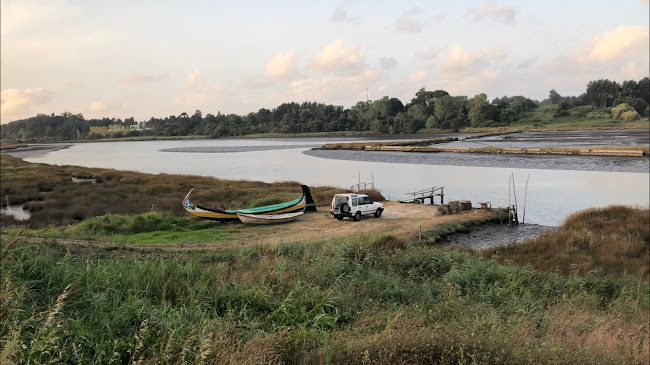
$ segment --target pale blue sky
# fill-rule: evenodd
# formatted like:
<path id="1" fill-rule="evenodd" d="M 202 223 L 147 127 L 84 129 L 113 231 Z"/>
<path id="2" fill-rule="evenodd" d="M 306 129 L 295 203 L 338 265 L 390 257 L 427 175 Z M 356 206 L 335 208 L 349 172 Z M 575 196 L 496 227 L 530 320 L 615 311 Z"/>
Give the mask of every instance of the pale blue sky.
<path id="1" fill-rule="evenodd" d="M 429 90 L 444 89 L 454 95 L 473 96 L 484 91 L 490 99 L 506 95 L 522 95 L 542 100 L 553 87 L 562 95 L 580 95 L 590 80 L 607 78 L 618 81 L 643 78 L 649 74 L 649 0 L 597 1 L 400 1 L 186 1 L 182 2 L 144 1 L 2 0 L 0 44 L 2 105 L 2 123 L 43 113 L 79 112 L 88 117 L 135 117 L 137 121 L 195 111 L 245 114 L 291 101 L 315 101 L 349 107 L 366 98 L 395 97 L 406 104 L 422 86 Z"/>

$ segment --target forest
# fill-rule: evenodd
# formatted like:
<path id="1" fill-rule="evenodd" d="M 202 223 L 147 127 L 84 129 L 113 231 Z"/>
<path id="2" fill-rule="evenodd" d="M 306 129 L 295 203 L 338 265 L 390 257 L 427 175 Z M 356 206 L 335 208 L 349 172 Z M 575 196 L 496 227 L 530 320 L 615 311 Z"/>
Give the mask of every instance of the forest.
<path id="1" fill-rule="evenodd" d="M 471 98 L 464 96 L 454 96 L 443 90 L 429 91 L 422 87 L 406 105 L 398 99 L 386 96 L 373 101 L 360 101 L 348 109 L 343 107 L 315 102 L 284 103 L 272 109 L 265 108 L 244 115 L 213 113 L 203 114 L 199 109 L 190 115 L 185 112 L 163 118 L 152 117 L 146 121 L 137 121 L 132 117 L 123 120 L 118 118 L 85 119 L 83 115 L 66 112 L 56 115 L 39 114 L 33 117 L 0 125 L 0 138 L 4 141 L 37 142 L 95 140 L 106 138 L 203 136 L 211 138 L 217 138 L 258 134 L 286 134 L 332 132 L 364 132 L 380 134 L 400 134 L 442 130 L 458 131 L 464 128 L 503 127 L 519 124 L 542 125 L 552 120 L 589 119 L 597 120 L 610 119 L 630 122 L 649 115 L 650 78 L 646 77 L 638 81 L 628 80 L 620 83 L 606 79 L 594 80 L 589 82 L 584 93 L 578 96 L 562 96 L 555 89 L 550 90 L 548 98 L 538 101 L 522 96 L 505 96 L 489 101 L 486 94 L 480 93 Z"/>

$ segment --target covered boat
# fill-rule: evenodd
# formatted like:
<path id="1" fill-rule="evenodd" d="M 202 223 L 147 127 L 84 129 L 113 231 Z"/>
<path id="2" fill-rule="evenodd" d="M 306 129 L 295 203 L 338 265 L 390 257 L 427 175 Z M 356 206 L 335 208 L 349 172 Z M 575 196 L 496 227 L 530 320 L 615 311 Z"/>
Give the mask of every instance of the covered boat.
<path id="1" fill-rule="evenodd" d="M 186 211 L 198 217 L 222 222 L 235 221 L 241 221 L 237 214 L 238 213 L 263 215 L 276 214 L 291 213 L 304 210 L 306 206 L 306 198 L 304 192 L 294 200 L 287 202 L 252 208 L 236 210 L 227 210 L 216 208 L 207 208 L 193 203 L 190 199 L 190 194 L 196 189 L 192 188 L 183 201 L 183 206 Z"/>
<path id="2" fill-rule="evenodd" d="M 237 211 L 237 215 L 243 223 L 260 224 L 266 224 L 286 222 L 294 219 L 302 215 L 305 211 L 297 211 L 299 212 L 276 214 L 270 214 L 266 215 L 260 214 L 249 214 L 238 212 Z"/>

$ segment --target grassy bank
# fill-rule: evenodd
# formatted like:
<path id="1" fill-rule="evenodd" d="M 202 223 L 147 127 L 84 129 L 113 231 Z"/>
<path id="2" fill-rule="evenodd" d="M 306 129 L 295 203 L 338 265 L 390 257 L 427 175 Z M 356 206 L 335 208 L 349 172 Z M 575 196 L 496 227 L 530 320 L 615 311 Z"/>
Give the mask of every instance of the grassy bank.
<path id="1" fill-rule="evenodd" d="M 535 266 L 536 255 L 523 255 L 513 264 L 503 249 L 490 257 L 438 248 L 435 237 L 466 228 L 447 225 L 426 233 L 423 241 L 409 242 L 389 234 L 348 236 L 344 239 L 265 246 L 233 247 L 216 252 L 162 253 L 140 258 L 113 250 L 91 256 L 77 257 L 51 238 L 33 244 L 24 240 L 2 241 L 2 279 L 0 311 L 1 362 L 156 363 L 218 363 L 371 364 L 420 363 L 559 364 L 591 363 L 614 364 L 647 363 L 648 354 L 648 312 L 650 308 L 647 275 L 612 275 L 603 269 L 614 262 L 594 259 L 590 269 L 565 271 Z M 635 216 L 647 217 L 647 210 L 630 210 L 629 215 L 607 211 L 592 211 L 576 215 L 559 230 L 571 237 L 639 237 L 647 247 L 647 230 Z M 611 260 L 643 274 L 648 261 L 626 261 L 630 244 L 610 244 Z M 588 250 L 566 250 L 567 262 L 595 254 Z M 532 241 L 539 253 L 548 248 Z"/>
<path id="2" fill-rule="evenodd" d="M 109 214 L 131 215 L 153 211 L 165 214 L 178 215 L 185 214 L 180 202 L 191 188 L 198 188 L 191 198 L 202 205 L 210 207 L 219 202 L 224 208 L 233 209 L 266 205 L 293 199 L 300 195 L 300 182 L 267 183 L 245 180 L 227 180 L 208 177 L 162 174 L 152 174 L 102 169 L 29 163 L 6 155 L 0 155 L 0 204 L 22 205 L 30 211 L 32 217 L 29 222 L 32 228 L 77 223 L 86 219 Z M 325 186 L 310 187 L 313 198 L 318 205 L 329 204 L 334 193 L 341 192 L 341 188 Z M 6 226 L 20 224 L 3 215 L 2 224 Z M 380 193 L 371 190 L 370 195 L 376 200 L 384 200 Z M 73 181 L 72 177 L 84 179 L 95 179 L 96 183 Z"/>
<path id="3" fill-rule="evenodd" d="M 494 257 L 503 260 L 510 260 L 521 265 L 531 265 L 539 271 L 556 271 L 568 275 L 572 273 L 584 274 L 594 271 L 619 277 L 632 276 L 647 282 L 650 277 L 650 209 L 637 209 L 621 206 L 613 206 L 606 208 L 592 209 L 571 215 L 558 230 L 545 233 L 537 239 L 525 244 L 495 248 L 484 252 L 485 257 Z"/>
<path id="4" fill-rule="evenodd" d="M 437 138 L 433 139 L 412 140 L 404 141 L 376 142 L 362 142 L 340 143 L 333 143 L 325 144 L 321 147 L 324 149 L 333 149 L 356 150 L 365 150 L 367 146 L 378 148 L 384 146 L 400 146 L 404 147 L 409 146 L 424 146 L 434 144 L 450 142 L 456 140 L 456 138 Z"/>

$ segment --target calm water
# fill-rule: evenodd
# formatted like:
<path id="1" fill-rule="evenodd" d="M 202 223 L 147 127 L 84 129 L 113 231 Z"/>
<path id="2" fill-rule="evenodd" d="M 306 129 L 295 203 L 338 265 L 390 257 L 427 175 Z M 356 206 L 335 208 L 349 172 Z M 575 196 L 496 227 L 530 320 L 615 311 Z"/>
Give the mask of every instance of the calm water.
<path id="1" fill-rule="evenodd" d="M 406 198 L 406 193 L 432 187 L 445 186 L 445 200 L 471 200 L 476 207 L 478 201 L 490 201 L 493 207 L 508 205 L 508 183 L 510 174 L 514 173 L 521 220 L 525 194 L 525 180 L 529 178 L 525 222 L 545 225 L 559 225 L 566 216 L 580 209 L 618 204 L 649 206 L 649 186 L 648 159 L 600 158 L 606 163 L 581 163 L 581 159 L 565 161 L 559 168 L 552 161 L 531 159 L 524 163 L 510 163 L 507 156 L 488 155 L 490 159 L 500 159 L 486 167 L 475 166 L 484 163 L 476 155 L 461 157 L 470 160 L 476 159 L 475 163 L 442 161 L 460 157 L 425 154 L 403 154 L 399 157 L 382 153 L 349 155 L 346 151 L 311 151 L 311 147 L 319 147 L 324 143 L 343 140 L 330 138 L 304 139 L 253 139 L 164 141 L 93 143 L 74 144 L 68 148 L 26 158 L 29 162 L 108 168 L 154 173 L 166 173 L 211 176 L 228 179 L 258 180 L 267 182 L 282 181 L 297 181 L 311 186 L 326 185 L 341 186 L 345 191 L 360 180 L 366 182 L 374 181 L 377 188 L 388 198 L 395 200 Z M 617 166 L 634 165 L 623 172 L 613 172 Z M 186 192 L 179 190 L 179 203 Z M 600 171 L 578 171 L 591 169 Z"/>

